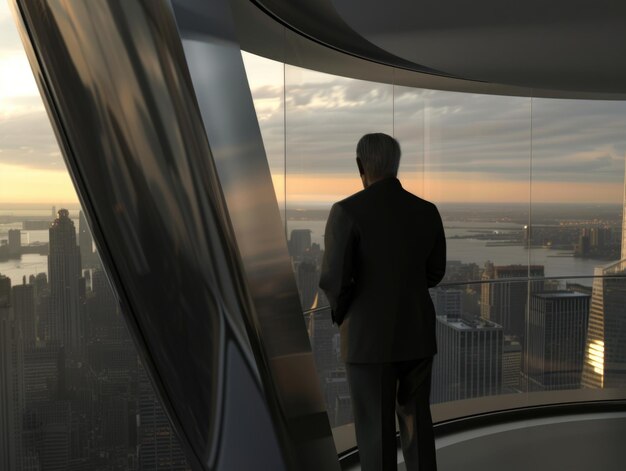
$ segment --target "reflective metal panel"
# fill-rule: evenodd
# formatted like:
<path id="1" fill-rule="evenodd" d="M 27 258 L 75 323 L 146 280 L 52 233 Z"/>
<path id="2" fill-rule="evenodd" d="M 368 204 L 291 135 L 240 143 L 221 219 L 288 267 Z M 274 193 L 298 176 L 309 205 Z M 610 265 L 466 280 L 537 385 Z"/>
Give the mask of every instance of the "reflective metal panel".
<path id="1" fill-rule="evenodd" d="M 191 0 L 173 0 L 173 9 L 180 32 L 190 74 L 226 201 L 254 306 L 256 332 L 262 347 L 258 353 L 262 374 L 267 367 L 271 375 L 265 382 L 269 399 L 275 397 L 277 424 L 289 439 L 290 462 L 299 470 L 327 470 L 338 469 L 336 454 L 306 330 L 271 177 L 234 27 L 229 3 Z"/>
<path id="2" fill-rule="evenodd" d="M 111 281 L 116 290 L 140 352 L 182 442 L 194 469 L 231 469 L 234 462 L 241 469 L 286 469 L 284 450 L 288 449 L 286 434 L 277 434 L 267 399 L 247 337 L 247 318 L 253 310 L 237 247 L 210 148 L 202 124 L 170 6 L 166 1 L 133 2 L 104 0 L 86 2 L 41 0 L 14 4 L 15 13 L 29 57 L 65 157 Z"/>

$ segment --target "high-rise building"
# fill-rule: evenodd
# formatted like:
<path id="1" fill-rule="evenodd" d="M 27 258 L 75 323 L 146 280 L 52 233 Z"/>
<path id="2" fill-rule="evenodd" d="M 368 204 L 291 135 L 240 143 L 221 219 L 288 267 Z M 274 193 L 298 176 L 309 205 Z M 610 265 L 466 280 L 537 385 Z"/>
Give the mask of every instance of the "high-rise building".
<path id="1" fill-rule="evenodd" d="M 336 427 L 353 421 L 349 387 L 347 380 L 346 370 L 344 366 L 341 366 L 329 371 L 325 375 L 324 390 L 325 398 L 329 419 L 331 423 L 331 427 Z"/>
<path id="2" fill-rule="evenodd" d="M 502 358 L 502 381 L 503 393 L 511 392 L 509 393 L 520 392 L 520 380 L 522 360 L 522 350 L 520 342 L 512 336 L 505 336 L 504 340 Z"/>
<path id="3" fill-rule="evenodd" d="M 18 229 L 10 229 L 8 232 L 8 245 L 9 255 L 14 257 L 21 255 L 21 231 Z"/>
<path id="4" fill-rule="evenodd" d="M 50 340 L 65 345 L 67 351 L 70 355 L 79 353 L 82 344 L 83 328 L 80 313 L 80 304 L 79 281 L 81 274 L 80 252 L 76 242 L 76 233 L 74 223 L 69 217 L 69 212 L 65 209 L 61 209 L 49 230 L 49 246 L 48 269 L 50 289 L 50 311 L 48 317 L 48 327 L 50 331 Z"/>
<path id="5" fill-rule="evenodd" d="M 78 238 L 81 257 L 81 261 L 82 267 L 91 267 L 93 264 L 93 260 L 95 255 L 93 249 L 93 238 L 85 217 L 83 211 L 79 211 L 79 231 Z"/>
<path id="6" fill-rule="evenodd" d="M 320 304 L 317 303 L 319 287 L 318 289 L 320 273 L 315 264 L 308 261 L 295 262 L 297 285 L 303 310 L 311 309 Z"/>
<path id="7" fill-rule="evenodd" d="M 431 398 L 433 403 L 446 402 L 499 394 L 502 386 L 502 364 L 503 336 L 502 327 L 495 323 L 481 319 L 472 321 L 465 319 L 451 318 L 447 319 L 438 315 L 436 329 L 438 352 L 434 360 Z"/>
<path id="8" fill-rule="evenodd" d="M 29 275 L 29 284 L 33 284 L 35 287 L 35 297 L 41 296 L 44 292 L 48 290 L 48 278 L 46 273 L 39 273 L 36 275 Z"/>
<path id="9" fill-rule="evenodd" d="M 118 301 L 103 270 L 94 270 L 92 276 L 92 289 L 90 294 L 87 299 L 86 306 L 87 315 L 89 320 L 89 328 L 86 334 L 90 341 L 103 341 L 107 343 L 118 343 L 123 340 L 130 340 L 124 321 L 121 315 Z"/>
<path id="10" fill-rule="evenodd" d="M 168 418 L 154 392 L 144 368 L 140 366 L 138 376 L 139 401 L 138 405 L 139 419 L 138 441 L 139 453 L 139 465 L 141 470 L 169 470 L 176 471 L 189 469 L 177 438 L 171 426 Z"/>
<path id="11" fill-rule="evenodd" d="M 582 379 L 582 387 L 596 388 L 626 387 L 626 280 L 622 278 L 610 278 L 611 275 L 626 275 L 626 259 L 604 266 L 595 268 L 588 328 Z"/>
<path id="12" fill-rule="evenodd" d="M 523 280 L 513 281 L 508 282 L 498 281 L 491 283 L 483 283 L 481 289 L 481 317 L 501 325 L 506 335 L 515 335 L 518 339 L 523 340 L 525 332 L 525 316 L 528 293 L 544 291 L 542 280 L 530 281 Z M 483 275 L 483 280 L 501 280 L 532 277 L 544 277 L 544 267 L 539 265 L 518 265 L 496 266 L 491 263 L 487 263 Z"/>
<path id="13" fill-rule="evenodd" d="M 35 422 L 34 426 L 35 444 L 42 470 L 63 471 L 68 469 L 71 461 L 72 433 L 72 409 L 70 401 L 58 400 L 37 404 L 34 410 Z"/>
<path id="14" fill-rule="evenodd" d="M 22 444 L 22 415 L 24 407 L 24 391 L 22 371 L 23 367 L 23 353 L 19 329 L 13 318 L 11 306 L 6 302 L 0 305 L 0 470 L 21 470 Z"/>
<path id="15" fill-rule="evenodd" d="M 62 352 L 58 346 L 40 346 L 40 347 L 26 348 L 24 352 L 24 379 L 25 403 L 27 408 L 32 406 L 38 403 L 42 403 L 54 400 L 59 394 L 59 379 L 63 372 L 59 370 L 65 367 L 61 364 L 62 356 Z"/>
<path id="16" fill-rule="evenodd" d="M 303 256 L 311 247 L 311 231 L 308 229 L 295 229 L 291 231 L 289 245 L 290 255 L 295 258 Z"/>
<path id="17" fill-rule="evenodd" d="M 451 289 L 435 288 L 430 290 L 429 289 L 436 313 L 439 316 L 443 316 L 451 318 L 460 318 L 463 314 L 463 291 L 458 289 Z"/>
<path id="18" fill-rule="evenodd" d="M 25 347 L 34 346 L 37 340 L 36 317 L 35 292 L 35 286 L 31 284 L 25 284 L 25 276 L 23 285 L 17 285 L 12 288 L 12 299 L 14 316 L 21 330 L 23 341 Z"/>
<path id="19" fill-rule="evenodd" d="M 596 267 L 594 271 L 595 276 L 592 289 L 591 305 L 582 379 L 582 386 L 590 388 L 609 388 L 626 386 L 626 318 L 626 281 L 622 278 L 609 278 L 613 275 L 626 275 L 626 181 L 625 179 L 622 212 L 621 260 L 604 266 Z"/>
<path id="20" fill-rule="evenodd" d="M 11 279 L 8 277 L 0 274 L 0 306 L 8 307 L 11 302 Z"/>
<path id="21" fill-rule="evenodd" d="M 308 321 L 309 335 L 312 349 L 317 369 L 321 379 L 326 372 L 334 369 L 340 365 L 337 357 L 337 353 L 333 345 L 334 336 L 338 334 L 338 330 L 332 325 L 331 309 L 327 308 L 315 312 L 311 314 Z"/>
<path id="22" fill-rule="evenodd" d="M 580 387 L 589 312 L 590 295 L 568 291 L 559 291 L 531 294 L 527 319 L 527 360 L 524 366 L 524 378 L 530 391 L 569 389 L 576 389 Z"/>

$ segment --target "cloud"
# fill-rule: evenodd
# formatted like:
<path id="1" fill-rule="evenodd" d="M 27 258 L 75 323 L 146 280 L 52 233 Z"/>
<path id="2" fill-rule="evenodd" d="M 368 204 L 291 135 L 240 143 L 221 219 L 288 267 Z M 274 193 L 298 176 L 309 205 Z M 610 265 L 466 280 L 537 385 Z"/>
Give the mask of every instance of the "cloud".
<path id="1" fill-rule="evenodd" d="M 403 150 L 402 171 L 420 179 L 422 170 L 443 180 L 446 174 L 480 180 L 492 179 L 502 182 L 530 182 L 530 171 L 534 182 L 587 183 L 623 183 L 626 143 L 626 102 L 540 99 L 472 94 L 401 87 L 333 76 L 288 66 L 284 75 L 282 65 L 271 64 L 263 66 L 264 59 L 246 60 L 253 95 L 269 163 L 274 173 L 283 173 L 287 153 L 287 173 L 293 175 L 309 174 L 348 177 L 356 177 L 355 149 L 358 139 L 367 132 L 396 133 Z M 5 97 L 0 111 L 0 163 L 43 169 L 65 168 L 39 96 Z M 6 39 L 13 53 L 22 49 L 9 17 L 3 17 L 0 9 L 0 59 L 8 24 L 13 30 L 11 40 Z M 262 77 L 253 78 L 257 70 Z M 283 88 L 283 76 L 288 78 Z"/>
<path id="2" fill-rule="evenodd" d="M 52 169 L 57 170 L 64 169 L 65 165 L 59 150 L 52 128 L 41 102 L 35 105 L 29 100 L 25 98 L 20 101 L 25 103 L 22 108 L 22 112 L 0 117 L 0 163 L 38 169 Z"/>
<path id="3" fill-rule="evenodd" d="M 504 182 L 529 181 L 531 169 L 533 181 L 583 183 L 623 183 L 626 148 L 626 102 L 542 99 L 531 98 L 471 94 L 400 87 L 336 77 L 331 80 L 323 73 L 317 81 L 315 72 L 307 71 L 306 75 L 288 73 L 286 127 L 287 155 L 287 171 L 293 173 L 354 174 L 354 151 L 358 137 L 367 132 L 395 132 L 404 150 L 403 166 L 413 171 L 423 168 L 427 172 L 473 175 L 496 178 Z M 275 139 L 283 139 L 282 107 L 277 115 L 265 120 L 261 126 L 266 144 Z M 282 77 L 278 77 L 274 92 L 282 94 Z M 290 81 L 290 76 L 301 80 Z"/>

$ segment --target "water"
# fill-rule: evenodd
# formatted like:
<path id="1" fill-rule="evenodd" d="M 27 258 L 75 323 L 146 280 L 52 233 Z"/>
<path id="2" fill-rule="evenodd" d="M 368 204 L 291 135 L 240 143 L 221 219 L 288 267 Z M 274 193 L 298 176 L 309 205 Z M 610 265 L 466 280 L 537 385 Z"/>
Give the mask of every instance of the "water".
<path id="1" fill-rule="evenodd" d="M 521 246 L 487 246 L 485 240 L 471 239 L 447 239 L 447 260 L 456 260 L 466 263 L 475 263 L 482 267 L 487 259 L 498 265 L 521 264 L 525 265 L 530 264 L 543 265 L 545 269 L 545 276 L 592 276 L 596 266 L 607 264 L 606 260 L 585 259 L 571 256 L 558 256 L 561 251 L 542 248 L 527 249 Z M 21 283 L 22 277 L 47 271 L 47 255 L 28 254 L 22 256 L 21 260 L 11 260 L 0 263 L 0 273 L 10 277 L 13 285 Z M 500 228 L 504 230 L 521 230 L 521 226 L 510 223 L 483 223 L 451 222 L 445 229 L 447 237 L 460 236 L 472 234 L 472 230 L 496 229 Z M 326 222 L 322 220 L 289 220 L 288 225 L 288 230 L 296 229 L 311 229 L 312 243 L 318 243 L 323 248 L 323 236 Z M 23 243 L 48 242 L 48 231 L 23 231 Z M 591 284 L 590 280 L 582 280 L 587 284 Z"/>
<path id="2" fill-rule="evenodd" d="M 13 286 L 22 283 L 22 277 L 26 275 L 27 281 L 30 274 L 35 275 L 42 272 L 47 273 L 48 269 L 47 263 L 48 255 L 26 254 L 19 259 L 4 261 L 0 261 L 0 274 L 10 277 Z M 47 243 L 49 240 L 49 230 L 21 230 L 21 240 L 23 245 L 35 243 Z M 22 225 L 20 221 L 19 223 L 4 224 L 0 224 L 0 241 L 4 240 L 8 237 L 6 233 L 9 229 L 21 229 Z M 78 219 L 72 219 L 76 228 L 78 228 Z M 24 210 L 20 210 L 20 216 L 24 214 Z"/>
<path id="3" fill-rule="evenodd" d="M 35 275 L 42 272 L 47 273 L 48 269 L 47 262 L 48 257 L 46 255 L 30 254 L 22 255 L 21 260 L 12 260 L 0 262 L 0 274 L 7 276 L 11 279 L 11 283 L 13 286 L 22 283 L 22 277 L 26 275 L 27 283 L 29 275 L 33 274 Z"/>
<path id="4" fill-rule="evenodd" d="M 456 260 L 466 263 L 475 263 L 482 267 L 487 260 L 499 265 L 521 264 L 525 265 L 532 264 L 545 266 L 544 273 L 546 277 L 559 276 L 593 276 L 595 266 L 608 264 L 607 260 L 599 260 L 569 256 L 562 256 L 562 251 L 543 248 L 537 248 L 527 249 L 520 245 L 498 246 L 487 246 L 487 241 L 475 239 L 450 239 L 450 237 L 471 235 L 473 230 L 522 230 L 522 225 L 510 223 L 486 223 L 449 221 L 444 229 L 448 238 L 447 243 L 447 260 Z M 323 236 L 326 222 L 319 220 L 289 220 L 288 225 L 288 233 L 294 229 L 311 229 L 312 243 L 318 243 L 323 248 Z M 586 284 L 592 284 L 587 280 L 580 280 Z"/>

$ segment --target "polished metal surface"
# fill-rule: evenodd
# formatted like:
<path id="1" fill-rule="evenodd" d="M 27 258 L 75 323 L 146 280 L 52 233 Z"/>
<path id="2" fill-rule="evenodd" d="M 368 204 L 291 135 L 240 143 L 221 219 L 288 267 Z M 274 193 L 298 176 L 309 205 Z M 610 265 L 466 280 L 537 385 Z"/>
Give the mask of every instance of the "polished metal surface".
<path id="1" fill-rule="evenodd" d="M 518 471 L 534 470 L 539 471 L 567 470 L 582 471 L 593 469 L 612 471 L 621 471 L 624 467 L 623 437 L 626 430 L 626 413 L 623 409 L 609 412 L 584 412 L 535 418 L 505 420 L 495 425 L 477 426 L 455 433 L 438 436 L 436 440 L 438 471 L 460 470 L 477 471 L 504 469 Z M 357 471 L 361 469 L 357 455 L 342 460 L 342 469 L 346 471 Z M 398 471 L 406 470 L 402 452 L 398 449 Z"/>
<path id="2" fill-rule="evenodd" d="M 247 0 L 232 0 L 238 28 L 239 40 L 244 50 L 266 57 L 302 67 L 348 77 L 413 87 L 474 93 L 519 96 L 578 99 L 602 99 L 621 100 L 626 99 L 626 92 L 606 89 L 593 91 L 563 87 L 549 88 L 547 84 L 542 87 L 520 86 L 519 82 L 502 82 L 473 80 L 460 72 L 449 76 L 424 73 L 426 64 L 418 61 L 411 66 L 406 66 L 407 61 L 392 53 L 381 59 L 377 53 L 381 48 L 362 38 L 358 50 L 352 48 L 355 32 L 333 9 L 332 22 L 328 22 L 325 16 L 329 12 L 328 0 L 321 2 L 314 0 L 299 0 L 298 4 L 285 0 L 257 1 Z M 337 44 L 330 44 L 331 38 L 317 35 L 331 24 L 343 23 L 342 28 L 334 33 L 343 37 Z M 613 80 L 608 70 L 599 70 L 580 62 L 580 66 L 601 78 Z M 386 15 L 394 14 L 386 2 L 374 2 L 377 8 L 387 9 Z M 552 72 L 557 79 L 564 79 L 565 71 L 553 67 Z M 607 54 L 613 54 L 615 43 L 597 55 L 602 58 Z M 421 2 L 404 2 L 419 10 Z M 510 61 L 529 54 L 524 53 L 510 56 Z M 443 3 L 430 2 L 430 5 L 443 9 Z M 297 11 L 312 11 L 310 15 L 303 15 Z M 303 4 L 305 9 L 296 10 L 294 6 Z M 611 67 L 622 67 L 621 63 L 613 63 Z M 410 49 L 412 43 L 408 41 L 406 47 Z M 624 82 L 613 81 L 618 85 Z M 437 73 L 446 73 L 441 69 Z M 360 8 L 365 13 L 365 6 Z M 552 23 L 545 23 L 548 28 Z M 528 13 L 533 11 L 529 6 Z M 257 3 L 264 7 L 258 8 Z"/>
<path id="3" fill-rule="evenodd" d="M 17 1 L 13 5 L 17 23 L 52 123 L 110 279 L 116 291 L 143 362 L 185 448 L 190 465 L 197 470 L 268 469 L 301 469 L 288 460 L 292 442 L 283 429 L 286 422 L 301 419 L 293 410 L 303 410 L 287 403 L 283 411 L 271 408 L 273 392 L 261 379 L 268 376 L 265 363 L 257 362 L 260 348 L 252 320 L 256 319 L 250 293 L 258 293 L 263 280 L 245 273 L 237 244 L 255 243 L 234 237 L 239 225 L 230 223 L 227 206 L 202 121 L 170 4 L 166 1 Z M 309 362 L 303 338 L 306 334 L 303 327 L 286 342 L 290 349 L 274 348 L 267 357 L 276 364 L 280 353 L 293 360 L 295 379 L 309 371 L 297 362 Z M 274 242 L 258 239 L 257 259 L 264 273 L 273 272 L 264 249 L 275 250 Z M 232 77 L 224 76 L 209 85 L 218 92 Z M 204 63 L 210 71 L 221 68 L 220 63 Z M 228 157 L 236 159 L 242 150 L 238 146 Z M 237 128 L 223 131 L 236 140 Z M 250 250 L 243 249 L 244 260 L 250 264 Z M 234 183 L 224 176 L 226 193 Z M 218 142 L 219 157 L 224 158 L 222 143 Z M 275 278 L 266 281 L 269 288 L 275 288 Z M 257 184 L 272 186 L 261 177 Z M 218 30 L 220 23 L 206 25 Z M 223 6 L 223 2 L 201 2 Z M 237 103 L 221 103 L 236 108 Z"/>
<path id="4" fill-rule="evenodd" d="M 610 413 L 593 413 L 515 421 L 498 425 L 484 427 L 443 437 L 437 440 L 438 467 L 443 471 L 461 469 L 469 471 L 480 471 L 488 469 L 505 469 L 513 471 L 525 471 L 530 469 L 538 471 L 551 471 L 557 469 L 576 471 L 586 471 L 592 469 L 607 471 L 620 471 L 624 469 L 623 437 L 626 432 L 626 412 L 612 412 Z"/>
<path id="5" fill-rule="evenodd" d="M 236 34 L 229 2 L 189 0 L 174 0 L 172 4 L 199 107 L 216 166 L 254 309 L 250 319 L 252 343 L 260 346 L 257 357 L 270 403 L 274 408 L 276 423 L 281 435 L 288 438 L 289 463 L 297 470 L 338 470 L 337 456 L 305 324 L 271 176 Z"/>
<path id="6" fill-rule="evenodd" d="M 448 75 L 435 70 L 398 57 L 372 44 L 350 28 L 337 12 L 331 0 L 250 0 L 264 11 L 298 33 L 324 45 L 344 53 L 368 59 L 379 63 L 437 75 Z"/>
<path id="7" fill-rule="evenodd" d="M 541 89 L 566 90 L 582 92 L 622 94 L 626 92 L 626 67 L 623 60 L 626 50 L 626 3 L 613 0 L 597 0 L 592 6 L 584 0 L 564 0 L 547 2 L 540 0 L 506 3 L 495 0 L 484 0 L 469 2 L 462 0 L 444 0 L 424 2 L 405 0 L 331 0 L 338 14 L 353 30 L 372 45 L 408 61 L 466 79 Z"/>

